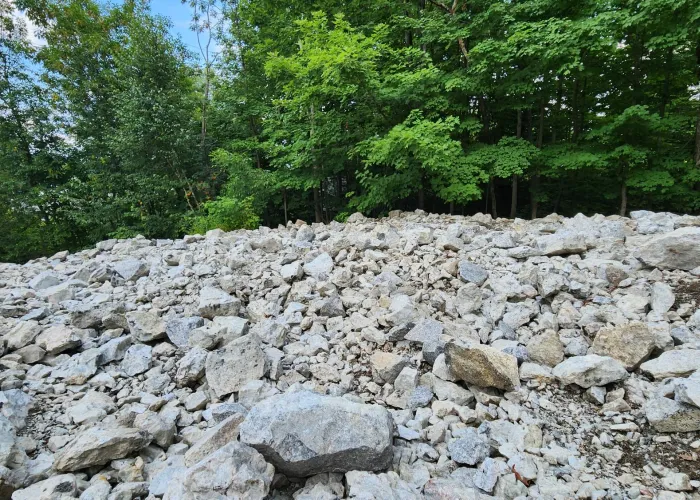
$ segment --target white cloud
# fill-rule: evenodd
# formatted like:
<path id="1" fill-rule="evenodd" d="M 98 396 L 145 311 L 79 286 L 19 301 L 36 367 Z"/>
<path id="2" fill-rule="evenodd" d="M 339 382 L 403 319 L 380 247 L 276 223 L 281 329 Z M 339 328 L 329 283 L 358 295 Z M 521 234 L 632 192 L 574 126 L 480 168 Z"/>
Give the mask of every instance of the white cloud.
<path id="1" fill-rule="evenodd" d="M 39 32 L 38 28 L 34 22 L 26 16 L 26 14 L 15 7 L 13 11 L 13 17 L 19 20 L 26 26 L 27 34 L 28 41 L 35 47 L 40 47 L 46 44 L 45 40 L 39 36 Z M 14 6 L 14 0 L 10 0 L 10 4 L 14 7 Z"/>

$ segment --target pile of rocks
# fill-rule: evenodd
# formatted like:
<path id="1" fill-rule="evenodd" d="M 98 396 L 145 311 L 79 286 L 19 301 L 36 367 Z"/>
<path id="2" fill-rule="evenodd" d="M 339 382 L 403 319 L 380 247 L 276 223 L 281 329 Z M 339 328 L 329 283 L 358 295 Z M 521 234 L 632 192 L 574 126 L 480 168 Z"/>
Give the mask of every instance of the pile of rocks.
<path id="1" fill-rule="evenodd" d="M 335 499 L 614 498 L 697 498 L 700 480 L 700 217 L 635 211 L 631 217 L 549 217 L 531 221 L 436 215 L 417 211 L 373 221 L 355 213 L 345 224 L 289 224 L 285 227 L 226 233 L 217 230 L 179 240 L 110 240 L 76 254 L 64 252 L 22 265 L 0 264 L 0 498 L 39 500 L 77 498 L 86 500 L 259 498 Z"/>

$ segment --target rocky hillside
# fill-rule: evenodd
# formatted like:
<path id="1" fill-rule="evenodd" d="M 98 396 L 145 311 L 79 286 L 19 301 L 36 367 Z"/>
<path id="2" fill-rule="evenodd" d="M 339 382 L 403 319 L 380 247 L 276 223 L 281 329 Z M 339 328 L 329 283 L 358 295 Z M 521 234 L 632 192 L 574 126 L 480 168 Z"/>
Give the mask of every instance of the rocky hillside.
<path id="1" fill-rule="evenodd" d="M 631 217 L 551 217 L 530 221 L 398 212 L 380 221 L 353 215 L 346 224 L 310 225 L 300 222 L 280 228 L 189 236 L 181 240 L 110 240 L 77 254 L 62 253 L 22 265 L 0 264 L 0 498 L 35 500 L 78 498 L 86 500 L 266 498 L 306 500 L 357 499 L 598 498 L 699 498 L 700 479 L 700 218 L 636 211 Z"/>

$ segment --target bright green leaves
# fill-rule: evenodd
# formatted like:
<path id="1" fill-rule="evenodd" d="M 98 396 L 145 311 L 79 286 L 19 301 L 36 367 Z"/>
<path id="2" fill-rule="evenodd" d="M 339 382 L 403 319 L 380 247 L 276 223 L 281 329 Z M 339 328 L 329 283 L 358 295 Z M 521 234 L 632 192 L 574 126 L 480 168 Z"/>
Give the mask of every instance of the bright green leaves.
<path id="1" fill-rule="evenodd" d="M 390 208 L 393 203 L 415 193 L 426 184 L 431 187 L 435 194 L 444 201 L 464 203 L 480 197 L 479 184 L 487 178 L 478 164 L 468 161 L 459 141 L 452 139 L 451 135 L 460 122 L 456 117 L 434 120 L 425 119 L 420 111 L 413 111 L 404 122 L 392 128 L 385 136 L 368 139 L 357 146 L 355 153 L 362 158 L 364 169 L 358 173 L 358 178 L 366 193 L 359 198 L 357 205 L 361 211 L 377 207 Z"/>

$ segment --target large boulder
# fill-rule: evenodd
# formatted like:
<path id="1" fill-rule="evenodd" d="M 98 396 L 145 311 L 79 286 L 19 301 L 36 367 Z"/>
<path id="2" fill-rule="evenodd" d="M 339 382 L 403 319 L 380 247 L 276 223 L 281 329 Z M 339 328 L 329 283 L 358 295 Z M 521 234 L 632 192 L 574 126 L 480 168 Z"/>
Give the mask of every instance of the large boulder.
<path id="1" fill-rule="evenodd" d="M 259 340 L 255 335 L 250 334 L 234 340 L 222 348 L 210 353 L 207 357 L 205 368 L 206 379 L 212 389 L 219 398 L 231 393 L 236 392 L 247 382 L 253 380 L 259 380 L 265 374 L 266 357 Z"/>
<path id="2" fill-rule="evenodd" d="M 324 472 L 345 472 L 353 470 L 377 471 L 388 468 L 392 460 L 393 421 L 387 410 L 380 406 L 354 403 L 344 398 L 325 396 L 313 392 L 299 391 L 271 397 L 257 404 L 249 413 L 240 428 L 240 441 L 256 448 L 281 472 L 292 477 L 303 477 Z"/>
<path id="3" fill-rule="evenodd" d="M 98 427 L 88 428 L 80 433 L 55 455 L 54 469 L 59 472 L 75 471 L 96 465 L 103 465 L 113 460 L 123 458 L 145 447 L 150 443 L 152 438 L 148 432 L 139 429 L 115 426 L 111 427 Z"/>
<path id="4" fill-rule="evenodd" d="M 453 375 L 469 384 L 481 387 L 493 387 L 505 390 L 511 390 L 519 385 L 519 377 L 517 359 L 513 356 L 488 346 L 457 341 L 448 343 L 445 349 L 446 362 Z"/>
<path id="5" fill-rule="evenodd" d="M 655 349 L 656 341 L 655 336 L 644 322 L 632 322 L 627 324 L 603 328 L 597 333 L 590 352 L 603 356 L 608 356 L 619 360 L 627 370 L 635 370 Z"/>
<path id="6" fill-rule="evenodd" d="M 584 356 L 576 356 L 569 358 L 555 366 L 552 372 L 555 377 L 564 385 L 575 384 L 581 387 L 586 388 L 594 386 L 601 386 L 620 381 L 625 380 L 629 375 L 624 366 L 618 361 L 611 357 L 592 354 Z"/>
<path id="7" fill-rule="evenodd" d="M 692 270 L 700 265 L 700 227 L 686 227 L 671 232 L 658 235 L 653 237 L 639 248 L 638 257 L 646 265 L 663 269 L 671 269 Z"/>

